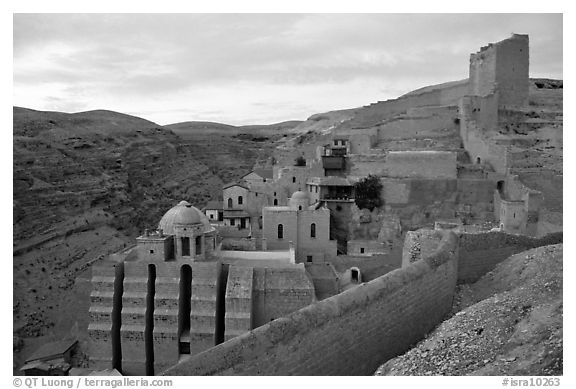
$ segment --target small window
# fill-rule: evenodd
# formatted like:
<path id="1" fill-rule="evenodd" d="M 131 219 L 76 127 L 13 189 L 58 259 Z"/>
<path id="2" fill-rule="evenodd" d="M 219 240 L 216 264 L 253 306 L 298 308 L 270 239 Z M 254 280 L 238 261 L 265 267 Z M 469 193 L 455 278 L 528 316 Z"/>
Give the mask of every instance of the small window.
<path id="1" fill-rule="evenodd" d="M 235 219 L 230 219 L 230 224 L 231 226 L 235 226 Z"/>
<path id="2" fill-rule="evenodd" d="M 201 255 L 202 251 L 202 243 L 201 236 L 197 236 L 195 240 L 195 251 L 196 255 Z"/>
<path id="3" fill-rule="evenodd" d="M 278 195 L 276 194 L 278 193 L 274 192 L 274 196 Z"/>
<path id="4" fill-rule="evenodd" d="M 294 177 L 296 176 L 292 177 L 292 182 L 295 183 L 296 181 L 296 177 Z"/>
<path id="5" fill-rule="evenodd" d="M 238 204 L 241 205 L 243 204 L 243 198 L 242 196 L 238 196 Z"/>
<path id="6" fill-rule="evenodd" d="M 277 228 L 277 233 L 278 239 L 283 239 L 283 225 L 281 224 L 279 224 Z"/>
<path id="7" fill-rule="evenodd" d="M 302 207 L 300 204 L 298 208 L 301 212 L 302 209 Z"/>
<path id="8" fill-rule="evenodd" d="M 313 257 L 310 255 L 308 255 L 307 258 L 307 262 L 313 262 Z"/>
<path id="9" fill-rule="evenodd" d="M 150 255 L 151 254 L 154 254 L 154 250 L 150 249 L 152 250 L 149 250 Z"/>
<path id="10" fill-rule="evenodd" d="M 265 179 L 264 177 L 263 182 L 266 183 L 266 178 Z"/>
<path id="11" fill-rule="evenodd" d="M 312 223 L 310 227 L 310 237 L 312 238 L 316 238 L 316 224 L 314 223 Z"/>
<path id="12" fill-rule="evenodd" d="M 190 238 L 188 237 L 183 237 L 181 238 L 182 250 L 182 256 L 190 256 Z"/>
<path id="13" fill-rule="evenodd" d="M 278 204 L 278 200 L 276 199 L 275 198 L 273 204 L 274 202 L 274 206 L 277 206 Z"/>
<path id="14" fill-rule="evenodd" d="M 255 193 L 255 197 L 258 197 L 258 193 L 256 191 Z"/>
<path id="15" fill-rule="evenodd" d="M 212 214 L 208 215 L 210 216 L 210 219 L 214 219 L 214 215 Z"/>
<path id="16" fill-rule="evenodd" d="M 360 253 L 363 253 L 361 254 L 365 253 L 365 249 L 363 247 L 361 248 L 360 249 Z"/>
<path id="17" fill-rule="evenodd" d="M 227 202 L 228 208 L 233 208 L 233 201 L 230 197 Z"/>

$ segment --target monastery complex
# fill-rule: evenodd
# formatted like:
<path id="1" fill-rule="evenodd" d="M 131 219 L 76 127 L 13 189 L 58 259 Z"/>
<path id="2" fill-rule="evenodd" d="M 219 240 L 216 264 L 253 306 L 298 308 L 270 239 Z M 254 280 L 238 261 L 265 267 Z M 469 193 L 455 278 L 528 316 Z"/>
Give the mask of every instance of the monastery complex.
<path id="1" fill-rule="evenodd" d="M 517 175 L 519 157 L 514 138 L 535 130 L 536 124 L 522 119 L 528 105 L 529 81 L 529 36 L 515 34 L 508 39 L 487 46 L 470 56 L 469 79 L 420 89 L 395 99 L 366 106 L 362 114 L 343 122 L 314 138 L 302 133 L 276 151 L 275 160 L 248 173 L 241 180 L 223 186 L 220 200 L 210 202 L 201 210 L 184 200 L 170 208 L 157 224 L 137 238 L 134 246 L 112 256 L 115 266 L 93 267 L 89 330 L 90 342 L 90 369 L 116 369 L 126 375 L 183 374 L 208 374 L 200 360 L 215 361 L 217 352 L 223 362 L 226 345 L 243 344 L 274 324 L 341 295 L 349 296 L 393 270 L 410 266 L 417 258 L 425 257 L 425 241 L 415 250 L 413 230 L 426 226 L 435 233 L 471 236 L 490 233 L 536 240 L 554 231 L 547 230 L 540 217 L 542 193 L 523 184 Z M 377 177 L 382 185 L 381 206 L 370 211 L 356 206 L 357 184 L 370 175 Z M 274 374 L 280 371 L 227 368 L 222 368 L 221 374 L 250 373 Z M 451 240 L 434 235 L 430 249 L 455 243 Z M 461 280 L 477 277 L 470 275 L 460 274 Z M 461 272 L 471 268 L 459 265 Z"/>

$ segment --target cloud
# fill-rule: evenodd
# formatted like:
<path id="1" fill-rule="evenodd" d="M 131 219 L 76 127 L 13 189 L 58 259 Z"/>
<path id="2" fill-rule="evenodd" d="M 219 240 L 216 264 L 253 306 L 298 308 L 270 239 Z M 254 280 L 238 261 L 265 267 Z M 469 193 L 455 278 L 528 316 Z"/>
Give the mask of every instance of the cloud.
<path id="1" fill-rule="evenodd" d="M 146 107 L 162 104 L 167 112 L 195 113 L 213 116 L 225 112 L 221 117 L 235 121 L 301 118 L 317 107 L 340 108 L 340 104 L 356 104 L 364 92 L 365 99 L 359 104 L 367 104 L 377 99 L 396 97 L 381 91 L 404 92 L 429 84 L 465 78 L 467 74 L 469 53 L 478 50 L 480 46 L 506 38 L 513 32 L 531 34 L 531 73 L 553 77 L 562 77 L 562 16 L 557 14 L 224 14 L 15 14 L 14 19 L 14 70 L 15 104 L 41 109 L 54 105 L 47 97 L 80 101 L 88 107 L 139 112 L 151 112 Z M 158 113 L 148 119 L 166 118 L 170 115 Z M 310 94 L 321 101 L 311 101 Z M 273 100 L 278 106 L 268 105 Z"/>

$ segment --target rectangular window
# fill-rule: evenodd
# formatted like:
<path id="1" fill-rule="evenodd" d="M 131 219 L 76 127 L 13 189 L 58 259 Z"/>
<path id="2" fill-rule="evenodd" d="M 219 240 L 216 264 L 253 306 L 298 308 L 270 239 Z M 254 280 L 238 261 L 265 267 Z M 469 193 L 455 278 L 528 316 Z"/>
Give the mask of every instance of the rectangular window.
<path id="1" fill-rule="evenodd" d="M 312 262 L 313 261 L 313 257 L 309 255 L 307 257 L 307 262 Z"/>
<path id="2" fill-rule="evenodd" d="M 154 250 L 150 249 L 152 250 L 149 250 L 150 255 L 151 254 L 154 254 Z"/>
<path id="3" fill-rule="evenodd" d="M 365 249 L 364 248 L 360 248 L 360 253 L 364 253 L 365 251 Z"/>
<path id="4" fill-rule="evenodd" d="M 190 238 L 188 237 L 183 237 L 181 238 L 182 250 L 182 256 L 190 256 Z"/>
<path id="5" fill-rule="evenodd" d="M 230 224 L 231 226 L 235 226 L 235 219 L 230 219 Z"/>
<path id="6" fill-rule="evenodd" d="M 202 251 L 202 245 L 201 236 L 197 236 L 195 240 L 195 245 L 196 251 L 195 249 L 196 255 L 201 255 Z"/>

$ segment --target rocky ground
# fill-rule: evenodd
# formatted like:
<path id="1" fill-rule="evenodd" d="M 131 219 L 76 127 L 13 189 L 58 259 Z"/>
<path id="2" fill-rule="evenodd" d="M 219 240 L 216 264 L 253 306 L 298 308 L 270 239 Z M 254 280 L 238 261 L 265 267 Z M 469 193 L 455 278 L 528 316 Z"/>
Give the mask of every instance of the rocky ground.
<path id="1" fill-rule="evenodd" d="M 376 371 L 377 375 L 563 375 L 563 353 L 562 244 L 537 248 L 511 256 L 474 284 L 460 286 L 454 302 L 452 316 L 442 323 L 413 348 L 406 353 L 385 363 Z"/>

